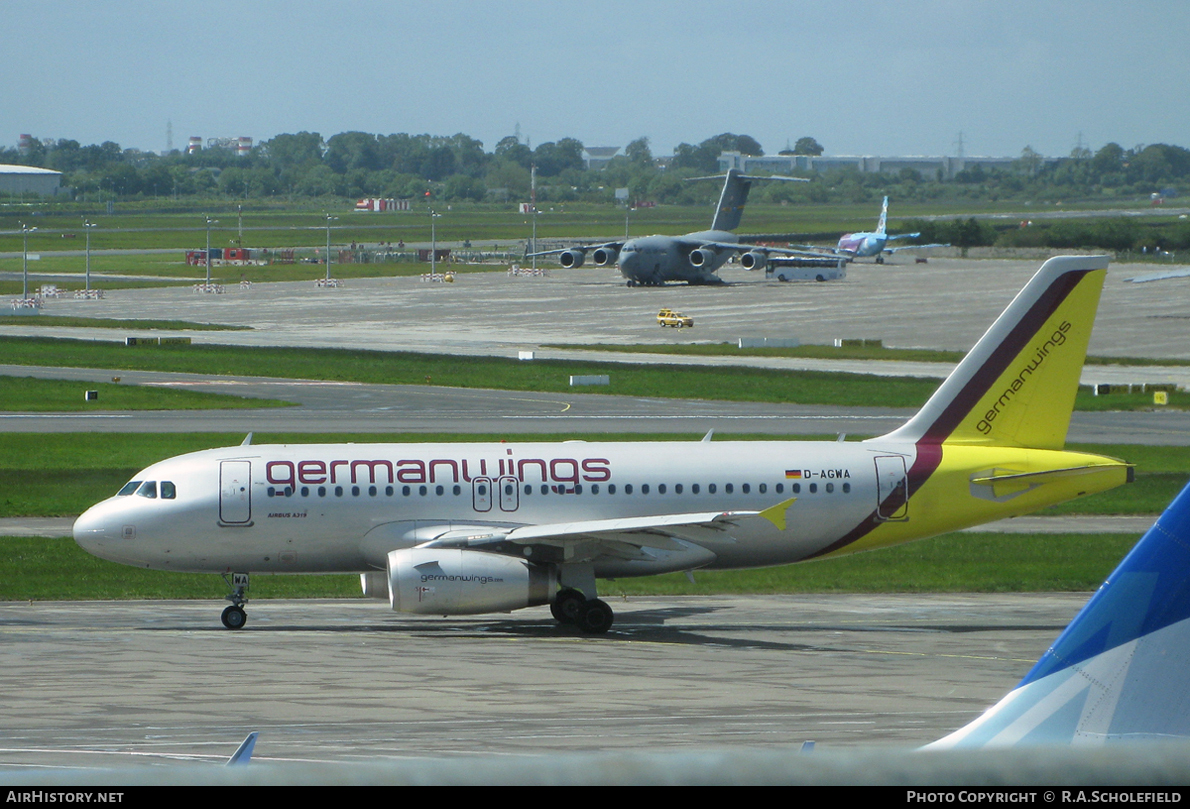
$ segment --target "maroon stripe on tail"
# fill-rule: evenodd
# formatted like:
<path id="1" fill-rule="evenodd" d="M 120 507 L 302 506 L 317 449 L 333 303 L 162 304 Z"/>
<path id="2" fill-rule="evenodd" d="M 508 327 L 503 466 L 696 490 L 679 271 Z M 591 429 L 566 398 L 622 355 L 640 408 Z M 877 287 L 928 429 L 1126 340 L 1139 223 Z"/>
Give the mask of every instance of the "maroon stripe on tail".
<path id="1" fill-rule="evenodd" d="M 921 442 L 940 443 L 948 437 L 1033 338 L 1043 325 L 1064 302 L 1082 280 L 1092 270 L 1070 271 L 1050 285 L 966 384 L 925 431 Z"/>

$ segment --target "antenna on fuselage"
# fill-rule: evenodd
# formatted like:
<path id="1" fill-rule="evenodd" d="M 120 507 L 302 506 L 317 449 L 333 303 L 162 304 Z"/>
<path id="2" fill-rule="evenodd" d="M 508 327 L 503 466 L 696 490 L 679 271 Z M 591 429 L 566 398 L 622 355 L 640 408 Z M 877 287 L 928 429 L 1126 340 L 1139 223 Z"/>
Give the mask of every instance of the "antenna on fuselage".
<path id="1" fill-rule="evenodd" d="M 240 446 L 248 446 L 252 444 L 253 432 L 249 432 L 246 436 L 244 440 L 242 441 Z"/>

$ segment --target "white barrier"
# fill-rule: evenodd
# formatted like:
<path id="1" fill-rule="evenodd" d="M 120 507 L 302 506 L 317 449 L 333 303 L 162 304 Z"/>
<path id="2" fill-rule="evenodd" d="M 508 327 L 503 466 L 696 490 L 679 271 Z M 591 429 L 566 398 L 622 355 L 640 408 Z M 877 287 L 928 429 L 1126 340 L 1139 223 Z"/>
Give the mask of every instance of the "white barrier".
<path id="1" fill-rule="evenodd" d="M 610 375 L 571 375 L 569 378 L 570 382 L 570 386 L 597 385 L 610 385 Z"/>
<path id="2" fill-rule="evenodd" d="M 739 337 L 738 342 L 738 348 L 777 347 L 799 347 L 801 344 L 799 338 L 746 337 Z"/>
<path id="3" fill-rule="evenodd" d="M 321 278 L 316 280 L 316 286 L 320 288 L 340 288 L 344 286 L 343 282 L 338 279 L 330 278 L 331 279 Z"/>
<path id="4" fill-rule="evenodd" d="M 193 285 L 193 291 L 205 294 L 223 294 L 225 290 L 224 286 L 220 284 L 209 284 L 203 283 Z"/>
<path id="5" fill-rule="evenodd" d="M 21 299 L 11 299 L 11 309 L 19 311 L 23 313 L 39 313 L 42 303 L 40 298 L 25 298 Z"/>
<path id="6" fill-rule="evenodd" d="M 76 290 L 73 296 L 77 299 L 85 299 L 92 300 L 104 298 L 104 291 L 100 289 L 91 289 L 87 290 Z"/>

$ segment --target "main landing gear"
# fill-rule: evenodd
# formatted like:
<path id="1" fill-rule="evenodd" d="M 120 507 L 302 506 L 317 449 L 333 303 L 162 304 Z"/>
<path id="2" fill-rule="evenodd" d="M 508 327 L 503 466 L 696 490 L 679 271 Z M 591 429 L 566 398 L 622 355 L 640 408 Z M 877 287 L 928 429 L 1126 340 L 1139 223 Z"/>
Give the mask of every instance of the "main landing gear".
<path id="1" fill-rule="evenodd" d="M 562 624 L 572 624 L 585 634 L 601 634 L 607 632 L 614 620 L 614 614 L 610 606 L 598 598 L 587 599 L 582 592 L 576 589 L 567 588 L 559 591 L 550 607 L 552 615 Z"/>
<path id="2" fill-rule="evenodd" d="M 231 580 L 226 573 L 221 576 L 233 591 L 224 598 L 233 604 L 224 609 L 221 616 L 221 621 L 226 628 L 234 630 L 240 629 L 246 624 L 247 618 L 243 605 L 248 602 L 244 595 L 249 585 L 249 573 L 237 573 L 231 574 Z"/>

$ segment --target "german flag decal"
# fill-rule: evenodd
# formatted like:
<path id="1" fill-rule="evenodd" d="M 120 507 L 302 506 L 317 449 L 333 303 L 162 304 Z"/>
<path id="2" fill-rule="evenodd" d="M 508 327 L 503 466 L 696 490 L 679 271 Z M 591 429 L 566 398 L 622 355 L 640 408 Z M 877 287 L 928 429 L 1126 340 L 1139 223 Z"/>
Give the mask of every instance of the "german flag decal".
<path id="1" fill-rule="evenodd" d="M 803 475 L 802 470 L 798 469 L 787 469 L 785 472 L 786 479 L 802 479 Z"/>

